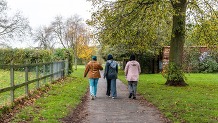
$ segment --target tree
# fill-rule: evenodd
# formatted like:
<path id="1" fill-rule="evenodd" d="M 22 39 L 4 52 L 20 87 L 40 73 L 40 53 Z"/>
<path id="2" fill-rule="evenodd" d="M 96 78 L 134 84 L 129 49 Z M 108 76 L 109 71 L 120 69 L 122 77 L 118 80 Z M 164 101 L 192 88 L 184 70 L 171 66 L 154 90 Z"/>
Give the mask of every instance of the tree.
<path id="1" fill-rule="evenodd" d="M 217 0 L 199 1 L 201 0 L 162 0 L 158 1 L 152 0 L 133 0 L 135 1 L 118 0 L 114 2 L 109 2 L 102 0 L 88 0 L 92 1 L 93 5 L 101 7 L 97 11 L 92 14 L 92 21 L 89 22 L 90 25 L 94 25 L 99 30 L 97 34 L 99 39 L 102 44 L 106 44 L 108 43 L 113 45 L 120 44 L 120 43 L 130 47 L 130 51 L 135 52 L 144 52 L 141 50 L 150 50 L 154 52 L 160 48 L 163 44 L 167 44 L 167 40 L 170 39 L 170 54 L 168 71 L 166 76 L 167 80 L 165 84 L 168 85 L 178 86 L 183 86 L 187 85 L 185 82 L 182 67 L 183 47 L 185 42 L 186 36 L 186 22 L 197 24 L 201 20 L 211 15 L 210 13 L 214 13 L 214 9 L 218 4 Z M 128 49 L 128 47 L 124 49 Z"/>
<path id="2" fill-rule="evenodd" d="M 176 1 L 172 0 L 170 1 L 174 11 L 173 20 L 173 25 L 171 37 L 170 49 L 170 53 L 168 73 L 166 85 L 173 85 L 175 86 L 180 85 L 182 86 L 187 85 L 184 80 L 184 77 L 182 69 L 183 49 L 186 37 L 186 29 L 187 13 L 189 16 L 195 16 L 196 20 L 195 20 L 197 24 L 200 21 L 197 19 L 203 20 L 207 18 L 212 15 L 213 15 L 215 9 L 213 9 L 217 6 L 218 2 L 217 0 L 200 1 L 196 0 L 190 1 L 192 0 L 180 0 Z"/>
<path id="3" fill-rule="evenodd" d="M 80 39 L 80 35 L 81 37 L 85 31 L 86 31 L 82 22 L 82 17 L 81 19 L 78 15 L 74 15 L 74 16 L 67 19 L 66 24 L 67 33 L 66 34 L 66 38 L 65 38 L 67 42 L 67 44 L 69 44 L 72 49 L 73 47 L 74 55 L 74 60 L 75 66 L 75 70 L 77 70 L 77 66 L 78 52 L 77 54 L 78 48 L 78 43 Z"/>
<path id="4" fill-rule="evenodd" d="M 53 41 L 54 38 L 52 34 L 52 29 L 50 27 L 42 26 L 44 27 L 39 27 L 36 31 L 35 29 L 35 33 L 33 35 L 33 39 L 37 44 L 37 42 L 40 44 L 38 44 L 40 48 L 47 49 L 52 49 L 54 48 L 54 44 L 55 44 Z"/>
<path id="5" fill-rule="evenodd" d="M 185 41 L 185 36 L 186 28 L 185 30 L 186 24 L 186 13 L 188 1 L 186 0 L 182 0 L 174 1 L 172 0 L 170 1 L 174 11 L 173 18 L 173 24 L 171 37 L 170 48 L 169 66 L 168 71 L 167 80 L 166 84 L 169 85 L 176 85 L 174 86 L 181 85 L 186 85 L 185 81 L 184 80 L 184 75 L 182 69 L 183 49 Z"/>
<path id="6" fill-rule="evenodd" d="M 72 59 L 72 55 L 74 55 L 75 70 L 76 68 L 77 70 L 77 66 L 78 50 L 78 45 L 80 44 L 80 40 L 81 41 L 85 42 L 87 45 L 90 41 L 90 39 L 91 35 L 87 35 L 89 34 L 88 30 L 82 22 L 82 18 L 81 18 L 77 15 L 72 16 L 74 17 L 67 18 L 65 21 L 64 18 L 61 16 L 57 16 L 53 22 L 52 21 L 51 27 L 53 31 L 54 36 L 57 41 L 58 42 L 66 49 L 68 49 L 67 52 L 69 56 L 71 62 L 73 62 Z M 83 40 L 81 40 L 81 37 L 82 37 Z M 69 67 L 72 68 L 72 65 Z M 72 51 L 74 52 L 71 52 Z"/>
<path id="7" fill-rule="evenodd" d="M 68 55 L 69 65 L 69 70 L 68 72 L 69 74 L 72 73 L 73 70 L 72 69 L 73 64 L 72 57 L 72 53 L 68 44 L 69 43 L 66 43 L 65 39 L 67 31 L 66 33 L 66 26 L 65 24 L 62 16 L 56 16 L 54 21 L 51 24 L 52 31 L 55 39 L 56 39 L 56 42 L 62 45 L 65 50 L 66 48 L 67 57 Z"/>
<path id="8" fill-rule="evenodd" d="M 10 15 L 8 12 L 7 2 L 5 0 L 1 0 L 0 3 L 0 45 L 8 45 L 11 39 L 17 38 L 21 38 L 24 37 L 31 32 L 31 28 L 30 28 L 28 20 L 21 15 L 20 12 L 18 12 L 15 14 L 11 16 L 7 16 Z"/>
<path id="9" fill-rule="evenodd" d="M 57 43 L 61 44 L 65 49 L 68 49 L 69 48 L 67 44 L 65 43 L 66 27 L 64 23 L 64 20 L 62 16 L 56 16 L 54 20 L 54 21 L 51 22 L 51 26 L 50 26 L 52 30 L 54 37 Z"/>
<path id="10" fill-rule="evenodd" d="M 217 48 L 214 46 L 217 46 L 218 38 L 218 19 L 216 15 L 217 13 L 218 15 L 218 12 L 215 13 L 210 17 L 206 19 L 202 20 L 201 19 L 197 25 L 193 25 L 191 29 L 190 33 L 189 31 L 190 35 L 188 35 L 188 37 L 187 41 L 190 42 L 194 43 L 196 45 L 206 46 L 212 48 Z"/>
<path id="11" fill-rule="evenodd" d="M 77 54 L 78 58 L 80 58 L 84 60 L 86 63 L 89 59 L 90 61 L 90 55 L 91 57 L 94 53 L 94 47 L 89 46 L 87 41 L 86 38 L 87 37 L 80 36 L 79 39 L 77 46 Z"/>

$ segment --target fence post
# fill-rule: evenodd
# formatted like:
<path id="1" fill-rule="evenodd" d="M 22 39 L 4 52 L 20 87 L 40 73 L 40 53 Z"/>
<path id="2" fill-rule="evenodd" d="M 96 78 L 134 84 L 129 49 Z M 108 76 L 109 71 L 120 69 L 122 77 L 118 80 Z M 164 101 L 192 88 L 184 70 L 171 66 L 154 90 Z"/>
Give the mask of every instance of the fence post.
<path id="1" fill-rule="evenodd" d="M 36 65 L 36 79 L 39 79 L 39 65 Z M 39 80 L 37 80 L 36 85 L 37 90 L 39 87 Z M 38 64 L 38 60 L 37 59 L 36 64 Z"/>
<path id="2" fill-rule="evenodd" d="M 56 76 L 57 76 L 56 70 L 57 62 L 53 62 L 52 67 L 53 80 L 56 80 Z M 55 73 L 55 74 L 54 75 L 54 73 Z"/>
<path id="3" fill-rule="evenodd" d="M 10 79 L 11 87 L 13 88 L 11 91 L 11 102 L 15 101 L 14 100 L 14 87 L 13 89 L 14 86 L 14 65 L 13 67 L 14 63 L 13 65 L 13 60 L 11 61 L 10 70 Z"/>
<path id="4" fill-rule="evenodd" d="M 43 60 L 43 76 L 46 76 L 46 69 L 45 60 Z M 44 85 L 46 82 L 46 78 L 44 78 Z"/>
<path id="5" fill-rule="evenodd" d="M 50 76 L 50 81 L 53 82 L 53 62 L 51 62 L 50 65 L 50 72 L 51 78 Z"/>
<path id="6" fill-rule="evenodd" d="M 66 63 L 67 65 L 67 71 L 66 72 L 68 76 L 69 74 L 69 65 L 70 67 L 69 63 L 69 59 L 68 58 Z"/>
<path id="7" fill-rule="evenodd" d="M 61 63 L 61 68 L 62 78 L 64 78 L 64 70 L 65 72 L 64 67 L 65 63 L 64 65 L 65 61 L 63 59 Z"/>
<path id="8" fill-rule="evenodd" d="M 61 60 L 58 64 L 58 69 L 57 67 L 58 71 L 59 75 L 58 73 L 58 79 L 62 78 L 62 69 L 61 71 L 62 67 L 61 64 L 62 64 Z"/>
<path id="9" fill-rule="evenodd" d="M 62 63 L 62 71 L 63 75 L 61 76 L 65 77 L 65 60 L 63 60 Z"/>
<path id="10" fill-rule="evenodd" d="M 55 70 L 57 73 L 56 80 L 57 80 L 62 77 L 59 76 L 61 76 L 60 67 L 60 61 L 58 61 L 56 66 L 56 70 Z"/>
<path id="11" fill-rule="evenodd" d="M 62 67 L 61 64 L 62 64 L 61 60 L 58 64 L 58 68 L 57 69 L 59 70 L 57 70 L 59 74 L 58 75 L 58 79 L 62 78 L 62 69 L 61 71 Z"/>
<path id="12" fill-rule="evenodd" d="M 27 82 L 28 82 L 28 69 L 27 62 L 26 60 L 25 73 L 25 83 L 26 83 L 25 87 L 25 91 L 26 95 L 29 95 L 29 90 Z"/>
<path id="13" fill-rule="evenodd" d="M 65 71 L 65 75 L 68 75 L 69 67 L 69 62 L 68 64 L 69 60 L 67 58 L 65 61 L 65 69 L 64 67 Z"/>

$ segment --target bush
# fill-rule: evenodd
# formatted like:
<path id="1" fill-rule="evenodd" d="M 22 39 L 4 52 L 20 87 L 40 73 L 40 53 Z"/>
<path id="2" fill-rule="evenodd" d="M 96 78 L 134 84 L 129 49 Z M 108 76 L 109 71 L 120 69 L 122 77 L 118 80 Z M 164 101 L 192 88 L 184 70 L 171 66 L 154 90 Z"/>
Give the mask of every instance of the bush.
<path id="1" fill-rule="evenodd" d="M 186 72 L 198 72 L 207 73 L 218 72 L 218 68 L 217 57 L 218 56 L 216 51 L 210 51 L 212 50 L 206 52 L 200 53 L 198 48 L 192 48 L 186 47 L 184 51 L 183 66 L 183 70 Z"/>
<path id="2" fill-rule="evenodd" d="M 209 56 L 207 57 L 203 60 L 200 62 L 200 67 L 199 68 L 200 72 L 207 73 L 218 72 L 218 64 L 215 59 Z"/>
<path id="3" fill-rule="evenodd" d="M 65 49 L 57 49 L 53 51 L 51 50 L 47 50 L 29 49 L 0 49 L 0 64 L 10 64 L 13 59 L 13 61 L 14 64 L 25 64 L 26 62 L 29 63 L 35 63 L 50 62 L 56 60 L 54 61 L 61 60 L 65 60 L 67 57 L 66 53 L 67 54 Z"/>

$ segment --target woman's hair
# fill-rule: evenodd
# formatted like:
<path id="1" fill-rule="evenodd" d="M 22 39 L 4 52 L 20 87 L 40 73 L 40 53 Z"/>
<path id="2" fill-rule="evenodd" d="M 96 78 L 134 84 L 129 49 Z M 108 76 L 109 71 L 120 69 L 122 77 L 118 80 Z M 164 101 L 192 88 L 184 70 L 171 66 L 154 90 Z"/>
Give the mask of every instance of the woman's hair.
<path id="1" fill-rule="evenodd" d="M 110 53 L 107 58 L 107 60 L 109 60 L 113 59 L 113 57 Z"/>
<path id="2" fill-rule="evenodd" d="M 135 60 L 135 55 L 133 53 L 130 57 L 130 61 Z"/>

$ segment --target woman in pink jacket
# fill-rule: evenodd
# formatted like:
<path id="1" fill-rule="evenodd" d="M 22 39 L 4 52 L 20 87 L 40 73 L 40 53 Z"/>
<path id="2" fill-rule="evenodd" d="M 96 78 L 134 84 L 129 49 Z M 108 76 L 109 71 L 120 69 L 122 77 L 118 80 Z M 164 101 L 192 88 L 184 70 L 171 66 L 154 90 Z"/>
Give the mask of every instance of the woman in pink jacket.
<path id="1" fill-rule="evenodd" d="M 138 63 L 135 59 L 135 55 L 131 55 L 130 57 L 130 61 L 128 61 L 125 67 L 125 75 L 128 82 L 129 96 L 130 99 L 133 95 L 133 99 L 136 99 L 136 95 L 137 85 L 139 77 L 139 75 L 141 72 L 141 68 L 139 62 Z"/>

